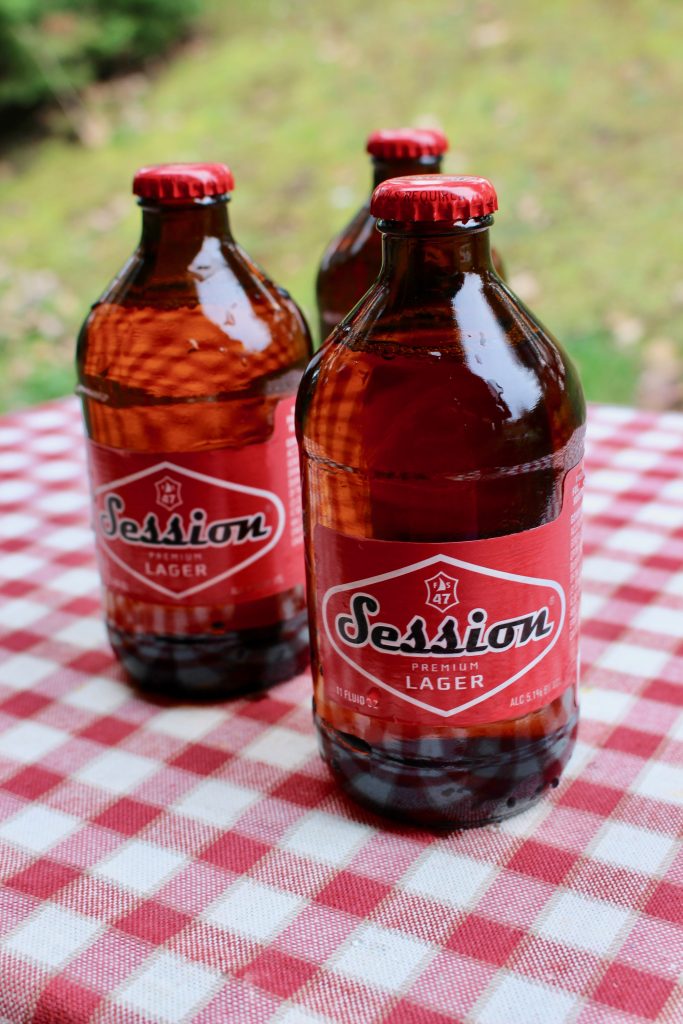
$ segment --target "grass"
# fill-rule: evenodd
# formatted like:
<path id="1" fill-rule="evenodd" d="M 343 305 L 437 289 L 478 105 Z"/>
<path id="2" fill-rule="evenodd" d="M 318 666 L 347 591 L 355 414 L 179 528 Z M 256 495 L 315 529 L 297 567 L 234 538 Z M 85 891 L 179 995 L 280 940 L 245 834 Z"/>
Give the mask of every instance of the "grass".
<path id="1" fill-rule="evenodd" d="M 441 124 L 452 138 L 447 170 L 489 175 L 498 187 L 501 208 L 494 231 L 512 278 L 529 304 L 566 344 L 579 364 L 590 399 L 658 405 L 657 375 L 645 394 L 638 383 L 653 351 L 669 377 L 680 370 L 683 273 L 677 262 L 683 189 L 683 128 L 679 114 L 683 80 L 678 40 L 683 32 L 683 5 L 655 0 L 558 0 L 554 3 L 450 0 L 397 0 L 388 7 L 377 0 L 341 0 L 336 4 L 258 0 L 240 6 L 212 0 L 197 38 L 145 82 L 136 79 L 86 97 L 86 116 L 107 127 L 107 142 L 86 149 L 58 134 L 46 140 L 15 145 L 1 165 L 0 252 L 0 408 L 10 408 L 71 390 L 73 341 L 80 319 L 137 242 L 138 213 L 128 189 L 133 170 L 142 163 L 181 159 L 226 160 L 238 181 L 231 213 L 235 235 L 278 281 L 290 289 L 314 322 L 313 280 L 321 249 L 357 207 L 370 184 L 363 139 L 371 128 L 407 124 Z"/>

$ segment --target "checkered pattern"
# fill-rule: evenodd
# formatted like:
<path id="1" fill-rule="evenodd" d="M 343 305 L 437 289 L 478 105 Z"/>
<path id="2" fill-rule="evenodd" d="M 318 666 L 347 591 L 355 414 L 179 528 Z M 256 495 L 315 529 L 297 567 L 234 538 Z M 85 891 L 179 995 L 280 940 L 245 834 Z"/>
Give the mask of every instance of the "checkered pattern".
<path id="1" fill-rule="evenodd" d="M 385 824 L 352 806 L 334 789 L 316 753 L 310 718 L 309 680 L 302 677 L 257 697 L 221 705 L 180 708 L 135 697 L 112 660 L 101 626 L 77 408 L 70 399 L 0 420 L 0 1020 L 18 1024 L 146 1022 L 209 1024 L 565 1024 L 679 1024 L 683 1019 L 683 853 L 675 843 L 683 818 L 683 417 L 595 407 L 591 414 L 586 536 L 583 717 L 578 749 L 559 788 L 534 809 L 502 825 L 444 837 Z"/>

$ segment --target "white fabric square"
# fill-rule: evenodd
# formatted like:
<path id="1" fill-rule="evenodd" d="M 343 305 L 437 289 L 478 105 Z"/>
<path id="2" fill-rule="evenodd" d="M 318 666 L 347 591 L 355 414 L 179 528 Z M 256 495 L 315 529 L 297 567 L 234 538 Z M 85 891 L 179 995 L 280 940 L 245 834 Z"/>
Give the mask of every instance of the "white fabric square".
<path id="1" fill-rule="evenodd" d="M 25 480 L 10 480 L 0 484 L 0 503 L 5 504 L 9 504 L 25 500 L 36 491 L 36 486 L 32 482 Z"/>
<path id="2" fill-rule="evenodd" d="M 616 493 L 622 492 L 631 489 L 637 482 L 638 478 L 636 474 L 632 472 L 609 469 L 602 469 L 591 472 L 590 477 L 590 484 L 593 491 L 600 491 L 604 490 Z"/>
<path id="3" fill-rule="evenodd" d="M 591 856 L 651 875 L 657 874 L 660 867 L 675 846 L 675 841 L 668 837 L 621 822 L 607 822 L 598 833 L 598 838 L 591 852 Z"/>
<path id="4" fill-rule="evenodd" d="M 612 461 L 613 466 L 623 469 L 643 470 L 647 470 L 651 469 L 659 463 L 662 457 L 660 453 L 656 451 L 648 451 L 635 449 L 630 447 L 618 452 Z"/>
<path id="5" fill-rule="evenodd" d="M 25 469 L 32 461 L 29 456 L 22 452 L 10 452 L 0 452 L 0 472 L 13 472 Z"/>
<path id="6" fill-rule="evenodd" d="M 54 408 L 48 408 L 25 412 L 22 417 L 24 425 L 34 430 L 43 430 L 51 428 L 56 428 L 63 431 L 65 424 L 64 413 Z"/>
<path id="7" fill-rule="evenodd" d="M 681 438 L 680 433 L 670 432 L 655 429 L 638 433 L 634 440 L 635 444 L 640 447 L 656 448 L 659 451 L 668 451 L 677 449 L 681 443 Z"/>
<path id="8" fill-rule="evenodd" d="M 683 596 L 683 572 L 676 574 L 669 578 L 669 579 L 664 586 L 664 590 L 668 593 L 676 595 Z"/>
<path id="9" fill-rule="evenodd" d="M 69 691 L 62 699 L 62 703 L 103 714 L 108 713 L 118 708 L 127 701 L 131 699 L 130 689 L 120 682 L 104 677 L 94 677 L 85 684 L 77 689 Z"/>
<path id="10" fill-rule="evenodd" d="M 560 892 L 552 903 L 550 910 L 535 930 L 540 935 L 599 955 L 607 953 L 618 935 L 632 916 L 628 909 L 602 901 L 590 899 L 573 892 Z"/>
<path id="11" fill-rule="evenodd" d="M 58 843 L 82 824 L 78 818 L 38 804 L 32 804 L 5 821 L 0 826 L 0 838 L 22 848 L 41 854 Z"/>
<path id="12" fill-rule="evenodd" d="M 86 494 L 81 491 L 61 490 L 50 492 L 36 501 L 36 505 L 40 510 L 55 514 L 60 514 L 74 512 L 88 505 L 88 498 Z"/>
<path id="13" fill-rule="evenodd" d="M 47 482 L 55 482 L 71 480 L 83 473 L 83 467 L 77 462 L 67 459 L 56 459 L 40 463 L 35 469 L 34 474 L 35 478 Z"/>
<path id="14" fill-rule="evenodd" d="M 683 610 L 670 609 L 652 604 L 643 608 L 634 618 L 632 622 L 632 628 L 658 633 L 678 639 L 683 639 Z"/>
<path id="15" fill-rule="evenodd" d="M 79 527 L 65 527 L 59 530 L 56 530 L 45 537 L 44 543 L 48 546 L 63 551 L 70 551 L 86 549 L 93 545 L 93 534 L 91 530 L 87 530 Z"/>
<path id="16" fill-rule="evenodd" d="M 0 755 L 7 757 L 21 763 L 28 764 L 40 759 L 69 739 L 68 735 L 61 731 L 34 721 L 24 721 L 10 728 L 0 735 Z"/>
<path id="17" fill-rule="evenodd" d="M 182 855 L 153 844 L 137 840 L 133 840 L 118 850 L 110 857 L 100 862 L 92 869 L 92 873 L 141 894 L 150 894 L 155 890 L 171 875 L 186 863 L 186 858 Z"/>
<path id="18" fill-rule="evenodd" d="M 666 484 L 662 489 L 660 493 L 660 496 L 665 499 L 677 502 L 683 501 L 683 479 L 674 479 Z"/>
<path id="19" fill-rule="evenodd" d="M 607 509 L 614 501 L 614 496 L 610 493 L 599 493 L 588 491 L 583 495 L 583 510 L 586 515 L 594 516 L 599 515 Z"/>
<path id="20" fill-rule="evenodd" d="M 585 578 L 595 582 L 619 584 L 624 582 L 633 576 L 637 568 L 634 564 L 624 561 L 596 556 L 591 556 L 584 559 L 582 572 Z"/>
<path id="21" fill-rule="evenodd" d="M 421 856 L 416 870 L 399 883 L 405 890 L 457 907 L 466 907 L 481 888 L 493 878 L 497 869 L 490 864 L 481 862 L 469 857 L 437 849 L 428 851 Z"/>
<path id="22" fill-rule="evenodd" d="M 45 606 L 33 601 L 15 598 L 0 605 L 0 625 L 10 629 L 21 629 L 46 616 L 48 610 Z"/>
<path id="23" fill-rule="evenodd" d="M 317 747 L 315 737 L 311 735 L 299 733 L 289 729 L 277 726 L 273 726 L 265 731 L 241 751 L 241 755 L 253 759 L 278 767 L 291 770 L 310 758 L 316 753 Z"/>
<path id="24" fill-rule="evenodd" d="M 492 996 L 476 1014 L 477 1024 L 552 1024 L 565 1024 L 580 1001 L 580 997 L 555 988 L 550 988 L 516 975 L 507 975 L 495 989 Z"/>
<path id="25" fill-rule="evenodd" d="M 647 504 L 641 507 L 634 517 L 635 521 L 651 524 L 657 526 L 667 527 L 673 529 L 683 525 L 683 507 L 676 505 L 670 505 L 659 502 Z"/>
<path id="26" fill-rule="evenodd" d="M 195 741 L 204 736 L 223 722 L 226 717 L 226 710 L 222 708 L 206 708 L 183 705 L 164 710 L 154 716 L 147 725 L 150 730 L 174 737 L 186 741 Z"/>
<path id="27" fill-rule="evenodd" d="M 45 905 L 30 919 L 19 927 L 3 944 L 6 951 L 25 957 L 39 964 L 55 968 L 64 966 L 75 954 L 89 945 L 103 926 L 100 922 L 54 905 Z"/>
<path id="28" fill-rule="evenodd" d="M 614 642 L 610 645 L 596 661 L 596 665 L 602 668 L 645 678 L 655 678 L 671 656 L 666 650 L 656 650 L 629 643 Z"/>
<path id="29" fill-rule="evenodd" d="M 59 452 L 65 452 L 73 449 L 73 440 L 60 432 L 51 434 L 40 435 L 30 440 L 29 449 L 42 454 L 55 454 Z"/>
<path id="30" fill-rule="evenodd" d="M 7 538 L 24 537 L 34 531 L 40 525 L 40 521 L 36 518 L 22 513 L 11 513 L 0 516 L 0 537 Z"/>
<path id="31" fill-rule="evenodd" d="M 579 740 L 577 740 L 567 765 L 564 770 L 563 778 L 576 778 L 581 774 L 588 763 L 595 755 L 595 749 Z M 514 818 L 507 820 L 512 821 L 518 820 Z M 518 818 L 524 817 L 519 815 Z"/>
<path id="32" fill-rule="evenodd" d="M 207 779 L 185 794 L 174 806 L 175 812 L 220 828 L 225 828 L 233 823 L 250 807 L 262 798 L 262 793 L 229 782 L 216 779 Z"/>
<path id="33" fill-rule="evenodd" d="M 580 707 L 582 716 L 589 719 L 611 724 L 615 724 L 623 720 L 633 705 L 635 699 L 632 695 L 618 691 L 591 686 L 586 686 L 580 690 Z"/>
<path id="34" fill-rule="evenodd" d="M 107 642 L 106 630 L 102 620 L 98 618 L 80 618 L 55 634 L 55 640 L 85 649 L 93 649 L 103 645 Z"/>
<path id="35" fill-rule="evenodd" d="M 0 577 L 7 579 L 23 579 L 43 567 L 43 562 L 35 557 L 20 553 L 15 553 L 0 558 Z"/>
<path id="36" fill-rule="evenodd" d="M 659 761 L 650 761 L 631 787 L 634 792 L 646 797 L 674 804 L 683 807 L 683 768 Z"/>
<path id="37" fill-rule="evenodd" d="M 292 893 L 272 888 L 250 879 L 246 878 L 235 883 L 221 899 L 203 915 L 206 920 L 227 930 L 264 942 L 282 930 L 307 904 L 306 900 Z"/>
<path id="38" fill-rule="evenodd" d="M 332 970 L 362 982 L 386 989 L 397 990 L 406 985 L 419 966 L 434 954 L 435 950 L 426 943 L 393 930 L 368 923 L 360 926 L 352 935 L 344 948 L 328 965 Z"/>
<path id="39" fill-rule="evenodd" d="M 273 1024 L 335 1024 L 330 1018 L 321 1016 L 298 1006 L 291 1006 L 284 1009 L 284 1013 L 276 1016 L 272 1018 Z"/>
<path id="40" fill-rule="evenodd" d="M 665 541 L 660 532 L 641 530 L 634 528 L 625 528 L 612 533 L 605 546 L 610 549 L 615 549 L 626 552 L 647 555 L 652 554 L 662 546 Z"/>
<path id="41" fill-rule="evenodd" d="M 73 596 L 81 596 L 90 594 L 98 588 L 99 580 L 97 573 L 93 570 L 82 568 L 74 568 L 59 575 L 50 581 L 50 587 Z"/>
<path id="42" fill-rule="evenodd" d="M 302 856 L 338 865 L 345 863 L 375 832 L 371 827 L 347 820 L 322 811 L 312 811 L 300 821 L 280 844 L 283 848 Z"/>
<path id="43" fill-rule="evenodd" d="M 57 666 L 53 662 L 31 655 L 19 654 L 8 658 L 0 664 L 0 683 L 16 690 L 25 690 L 52 673 L 56 672 Z"/>
<path id="44" fill-rule="evenodd" d="M 604 604 L 606 599 L 604 595 L 588 592 L 584 590 L 581 596 L 580 609 L 581 619 L 586 620 L 591 619 Z"/>
<path id="45" fill-rule="evenodd" d="M 203 1005 L 223 981 L 220 974 L 196 963 L 192 963 L 170 953 L 162 952 L 157 955 L 130 981 L 126 982 L 117 994 L 117 1002 L 131 1007 L 149 1019 L 167 1024 L 177 1024 Z"/>
<path id="46" fill-rule="evenodd" d="M 143 781 L 160 768 L 159 764 L 153 760 L 119 749 L 110 749 L 91 761 L 75 773 L 74 778 L 113 793 L 122 794 L 131 792 Z"/>

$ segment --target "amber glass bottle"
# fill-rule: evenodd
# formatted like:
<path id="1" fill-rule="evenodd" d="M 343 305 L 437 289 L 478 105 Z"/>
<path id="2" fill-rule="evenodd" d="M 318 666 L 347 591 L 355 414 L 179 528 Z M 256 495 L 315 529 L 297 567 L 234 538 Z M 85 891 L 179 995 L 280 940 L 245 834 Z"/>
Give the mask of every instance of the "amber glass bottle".
<path id="1" fill-rule="evenodd" d="M 316 289 L 321 341 L 325 339 L 362 297 L 377 277 L 381 263 L 381 238 L 375 228 L 375 219 L 370 212 L 370 194 L 367 200 L 346 227 L 331 242 L 324 253 L 317 276 Z M 390 178 L 414 174 L 440 173 L 443 155 L 448 149 L 447 137 L 438 130 L 405 128 L 373 132 L 367 139 L 366 150 L 372 158 L 373 174 L 373 187 Z"/>
<path id="2" fill-rule="evenodd" d="M 77 363 L 88 443 L 98 557 L 103 580 L 106 623 L 114 652 L 136 682 L 166 693 L 213 696 L 262 687 L 291 676 L 308 662 L 296 443 L 293 437 L 293 401 L 301 373 L 311 353 L 310 336 L 302 314 L 287 293 L 273 284 L 232 239 L 226 207 L 234 179 L 225 165 L 180 164 L 145 168 L 135 176 L 134 189 L 142 209 L 142 237 L 136 252 L 90 312 L 79 336 Z"/>
<path id="3" fill-rule="evenodd" d="M 560 346 L 510 291 L 491 266 L 489 230 L 497 203 L 493 185 L 481 178 L 421 176 L 386 181 L 374 192 L 372 208 L 384 240 L 380 277 L 330 344 L 316 353 L 302 381 L 296 408 L 302 464 L 316 724 L 327 763 L 346 792 L 374 809 L 414 823 L 439 827 L 466 827 L 499 820 L 526 807 L 557 781 L 573 747 L 577 724 L 578 571 L 580 556 L 580 508 L 585 407 L 575 370 Z"/>

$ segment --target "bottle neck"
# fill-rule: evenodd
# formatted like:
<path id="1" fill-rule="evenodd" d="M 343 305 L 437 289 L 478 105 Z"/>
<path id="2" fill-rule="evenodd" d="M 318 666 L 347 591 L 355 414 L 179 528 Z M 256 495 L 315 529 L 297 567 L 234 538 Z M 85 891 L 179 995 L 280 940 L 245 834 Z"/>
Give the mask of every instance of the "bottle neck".
<path id="1" fill-rule="evenodd" d="M 385 159 L 373 158 L 373 188 L 377 187 L 381 182 L 394 177 L 402 177 L 422 174 L 441 173 L 442 155 L 429 155 L 415 158 L 399 159 Z"/>
<path id="2" fill-rule="evenodd" d="M 147 201 L 142 202 L 142 229 L 140 248 L 144 256 L 154 257 L 162 253 L 175 261 L 188 262 L 203 248 L 207 239 L 217 239 L 232 242 L 226 199 L 222 197 L 218 199 L 199 200 L 189 205 L 152 204 Z"/>
<path id="3" fill-rule="evenodd" d="M 464 224 L 421 224 L 380 221 L 378 225 L 382 235 L 382 265 L 380 278 L 393 285 L 399 280 L 408 280 L 410 289 L 417 292 L 451 290 L 456 278 L 460 280 L 462 275 L 467 273 L 484 274 L 492 271 L 489 229 L 494 218 L 486 217 Z"/>

